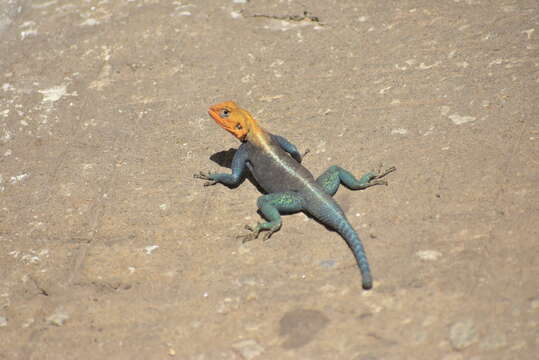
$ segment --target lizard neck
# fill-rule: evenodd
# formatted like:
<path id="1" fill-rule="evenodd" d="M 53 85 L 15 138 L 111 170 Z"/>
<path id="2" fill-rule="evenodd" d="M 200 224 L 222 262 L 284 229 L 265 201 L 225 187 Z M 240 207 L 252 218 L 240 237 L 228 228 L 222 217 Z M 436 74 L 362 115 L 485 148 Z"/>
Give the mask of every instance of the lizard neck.
<path id="1" fill-rule="evenodd" d="M 259 125 L 256 120 L 251 117 L 249 124 L 249 131 L 246 137 L 246 141 L 247 141 L 256 146 L 260 148 L 266 148 L 270 143 L 270 138 L 271 140 L 270 134 L 261 127 Z"/>

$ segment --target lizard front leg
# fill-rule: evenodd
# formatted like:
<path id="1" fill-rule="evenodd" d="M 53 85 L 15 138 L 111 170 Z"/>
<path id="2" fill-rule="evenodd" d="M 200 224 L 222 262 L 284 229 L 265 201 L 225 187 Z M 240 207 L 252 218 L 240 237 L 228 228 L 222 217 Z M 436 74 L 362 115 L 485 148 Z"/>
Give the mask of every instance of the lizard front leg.
<path id="1" fill-rule="evenodd" d="M 272 134 L 273 138 L 283 150 L 290 154 L 292 158 L 293 158 L 300 163 L 302 162 L 302 157 L 306 155 L 309 151 L 307 148 L 306 152 L 302 156 L 295 145 L 290 142 L 285 138 L 281 136 Z"/>
<path id="2" fill-rule="evenodd" d="M 261 196 L 257 201 L 257 205 L 263 215 L 269 222 L 259 223 L 255 227 L 246 226 L 246 229 L 250 230 L 252 233 L 248 235 L 240 236 L 240 237 L 244 243 L 257 238 L 260 232 L 264 230 L 268 232 L 264 236 L 264 240 L 267 240 L 275 232 L 279 230 L 282 224 L 280 213 L 292 213 L 301 211 L 303 208 L 303 199 L 297 192 L 283 192 L 281 193 L 273 193 Z"/>
<path id="3" fill-rule="evenodd" d="M 239 185 L 243 179 L 243 174 L 245 170 L 248 156 L 247 148 L 242 144 L 236 152 L 233 159 L 231 168 L 232 172 L 231 174 L 220 173 L 200 172 L 198 174 L 194 174 L 193 177 L 198 179 L 207 180 L 204 184 L 204 186 L 209 186 L 214 185 L 218 183 L 222 183 L 228 186 L 234 187 Z"/>
<path id="4" fill-rule="evenodd" d="M 377 172 L 370 172 L 365 174 L 358 180 L 353 174 L 338 166 L 333 165 L 317 178 L 316 182 L 323 188 L 326 193 L 332 196 L 336 193 L 341 183 L 352 190 L 358 190 L 377 185 L 387 185 L 386 180 L 379 180 L 397 169 L 394 166 L 382 171 L 381 165 Z"/>

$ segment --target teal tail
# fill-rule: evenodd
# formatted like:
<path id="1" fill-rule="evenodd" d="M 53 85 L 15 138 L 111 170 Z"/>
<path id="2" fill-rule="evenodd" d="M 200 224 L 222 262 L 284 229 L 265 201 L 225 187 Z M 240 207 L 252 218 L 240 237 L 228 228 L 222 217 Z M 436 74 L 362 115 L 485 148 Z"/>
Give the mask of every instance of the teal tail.
<path id="1" fill-rule="evenodd" d="M 373 281 L 369 265 L 364 248 L 360 239 L 357 233 L 349 223 L 346 219 L 341 219 L 337 225 L 336 229 L 346 241 L 353 252 L 357 262 L 362 275 L 362 287 L 366 290 L 371 289 L 373 285 Z"/>
<path id="2" fill-rule="evenodd" d="M 364 248 L 358 235 L 351 225 L 348 221 L 344 213 L 338 204 L 327 194 L 321 190 L 317 193 L 318 197 L 310 196 L 308 193 L 303 195 L 306 200 L 306 205 L 305 210 L 312 215 L 322 223 L 339 233 L 346 241 L 353 252 L 362 275 L 362 287 L 367 290 L 372 288 L 373 284 L 372 276 Z"/>

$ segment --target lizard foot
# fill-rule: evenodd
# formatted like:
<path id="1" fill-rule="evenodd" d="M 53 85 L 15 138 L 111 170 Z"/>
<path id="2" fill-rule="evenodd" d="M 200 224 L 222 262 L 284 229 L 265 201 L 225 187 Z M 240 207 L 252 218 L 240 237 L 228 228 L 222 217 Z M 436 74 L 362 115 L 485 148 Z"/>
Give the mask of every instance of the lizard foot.
<path id="1" fill-rule="evenodd" d="M 244 243 L 258 238 L 259 235 L 262 230 L 267 230 L 263 237 L 263 241 L 265 241 L 269 239 L 273 233 L 279 230 L 280 226 L 273 227 L 268 229 L 264 229 L 263 225 L 261 223 L 257 223 L 257 225 L 253 227 L 248 225 L 245 226 L 245 229 L 251 231 L 251 234 L 238 236 L 238 239 L 241 239 L 243 244 Z"/>
<path id="2" fill-rule="evenodd" d="M 246 235 L 241 235 L 237 236 L 237 239 L 241 239 L 243 244 L 244 243 L 257 239 L 260 232 L 260 223 L 256 223 L 258 224 L 254 227 L 248 226 L 250 225 L 245 225 L 245 229 L 246 229 L 252 232 L 251 233 Z"/>
<path id="3" fill-rule="evenodd" d="M 197 174 L 194 174 L 193 177 L 197 179 L 207 180 L 204 184 L 204 186 L 209 186 L 214 185 L 218 182 L 217 181 L 212 179 L 211 177 L 211 173 L 209 172 L 202 172 L 202 171 Z"/>
<path id="4" fill-rule="evenodd" d="M 377 170 L 373 172 L 374 176 L 368 181 L 369 185 L 388 185 L 387 181 L 383 180 L 379 180 L 392 172 L 396 171 L 396 167 L 392 166 L 386 169 L 387 170 L 382 170 L 383 168 L 383 164 L 380 164 Z"/>

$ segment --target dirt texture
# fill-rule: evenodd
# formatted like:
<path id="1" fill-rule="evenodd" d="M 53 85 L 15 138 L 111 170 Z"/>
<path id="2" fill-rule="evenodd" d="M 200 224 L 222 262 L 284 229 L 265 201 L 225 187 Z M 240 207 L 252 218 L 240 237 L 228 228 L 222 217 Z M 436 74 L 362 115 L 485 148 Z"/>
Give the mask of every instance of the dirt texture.
<path id="1" fill-rule="evenodd" d="M 480 360 L 490 359 L 539 359 L 539 4 L 536 0 L 330 1 L 154 0 L 0 1 L 0 359 L 347 359 L 362 360 L 405 359 Z M 399 169 L 388 177 L 389 185 L 353 192 L 342 187 L 335 196 L 364 241 L 375 280 L 373 290 L 364 292 L 353 255 L 341 237 L 303 214 L 285 216 L 282 229 L 269 240 L 241 244 L 236 235 L 245 234 L 244 225 L 259 221 L 255 203 L 260 192 L 250 179 L 234 190 L 221 185 L 206 187 L 192 175 L 200 171 L 224 171 L 238 142 L 205 114 L 208 105 L 232 99 L 253 113 L 266 129 L 286 137 L 302 150 L 311 149 L 304 162 L 316 176 L 335 163 L 359 175 L 382 164 Z"/>

